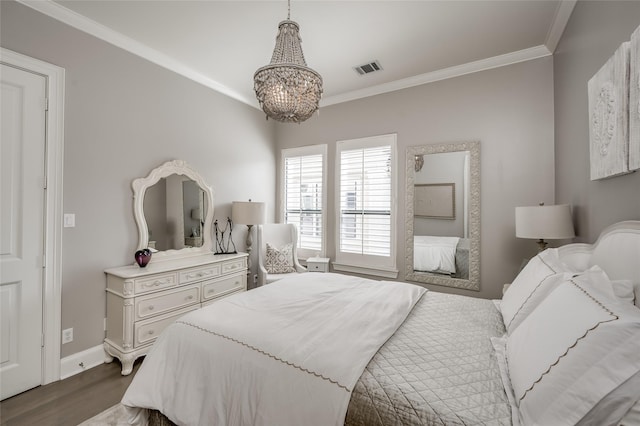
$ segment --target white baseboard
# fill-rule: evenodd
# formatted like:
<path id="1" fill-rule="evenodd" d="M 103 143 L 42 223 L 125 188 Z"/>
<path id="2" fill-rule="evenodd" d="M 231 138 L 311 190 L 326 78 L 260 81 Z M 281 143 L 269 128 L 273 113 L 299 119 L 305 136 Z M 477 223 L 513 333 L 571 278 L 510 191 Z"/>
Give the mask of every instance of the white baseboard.
<path id="1" fill-rule="evenodd" d="M 100 345 L 93 347 L 81 352 L 76 353 L 61 359 L 61 375 L 60 379 L 62 380 L 69 377 L 104 363 L 105 358 L 105 354 L 102 343 Z"/>

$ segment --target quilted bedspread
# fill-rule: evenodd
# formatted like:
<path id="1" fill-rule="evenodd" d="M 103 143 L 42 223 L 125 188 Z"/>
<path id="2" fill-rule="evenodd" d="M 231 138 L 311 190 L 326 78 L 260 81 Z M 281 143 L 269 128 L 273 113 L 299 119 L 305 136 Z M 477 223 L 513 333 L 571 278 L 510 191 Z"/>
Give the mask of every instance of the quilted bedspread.
<path id="1" fill-rule="evenodd" d="M 428 291 L 416 305 L 401 327 L 396 332 L 379 350 L 369 363 L 356 385 L 350 401 L 345 424 L 349 426 L 401 425 L 511 425 L 511 412 L 501 380 L 490 337 L 503 335 L 505 330 L 499 313 L 492 301 Z"/>
<path id="2" fill-rule="evenodd" d="M 358 380 L 351 396 L 345 422 L 347 426 L 444 425 L 511 425 L 511 412 L 503 387 L 490 338 L 503 335 L 505 331 L 500 314 L 492 301 L 429 291 L 423 296 L 398 330 L 375 354 Z M 173 425 L 165 416 L 153 411 L 149 425 Z"/>

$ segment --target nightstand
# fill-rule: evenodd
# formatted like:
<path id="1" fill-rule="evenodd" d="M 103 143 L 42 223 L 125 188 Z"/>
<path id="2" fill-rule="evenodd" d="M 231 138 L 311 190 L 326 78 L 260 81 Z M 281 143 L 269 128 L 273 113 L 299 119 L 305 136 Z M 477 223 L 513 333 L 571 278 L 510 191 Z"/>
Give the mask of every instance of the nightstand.
<path id="1" fill-rule="evenodd" d="M 328 258 L 313 257 L 307 259 L 307 270 L 311 272 L 329 272 L 329 263 L 330 259 Z"/>

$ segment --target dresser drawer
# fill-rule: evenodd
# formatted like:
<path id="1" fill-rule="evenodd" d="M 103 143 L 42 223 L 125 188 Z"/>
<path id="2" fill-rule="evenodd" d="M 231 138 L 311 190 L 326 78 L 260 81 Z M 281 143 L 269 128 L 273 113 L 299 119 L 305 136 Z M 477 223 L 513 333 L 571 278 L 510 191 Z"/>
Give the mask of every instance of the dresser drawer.
<path id="1" fill-rule="evenodd" d="M 195 285 L 176 291 L 164 292 L 159 295 L 156 294 L 135 298 L 135 319 L 138 320 L 147 318 L 191 305 L 200 302 L 200 285 Z"/>
<path id="2" fill-rule="evenodd" d="M 207 279 L 213 278 L 221 275 L 221 266 L 216 264 L 201 268 L 184 270 L 179 272 L 179 279 L 181 284 L 200 281 Z"/>
<path id="3" fill-rule="evenodd" d="M 235 272 L 246 269 L 246 263 L 245 258 L 235 260 L 222 263 L 222 272 L 223 274 L 227 274 Z"/>
<path id="4" fill-rule="evenodd" d="M 151 291 L 155 291 L 172 287 L 176 286 L 177 282 L 175 272 L 170 274 L 165 274 L 142 278 L 134 281 L 135 294 L 141 294 L 146 293 Z"/>
<path id="5" fill-rule="evenodd" d="M 202 284 L 202 297 L 203 301 L 209 300 L 215 298 L 221 297 L 234 292 L 246 290 L 246 276 L 243 272 L 242 274 L 233 275 L 228 277 L 207 282 Z"/>
<path id="6" fill-rule="evenodd" d="M 151 343 L 159 336 L 164 329 L 180 317 L 189 312 L 200 308 L 199 304 L 185 308 L 179 311 L 170 313 L 162 316 L 153 318 L 135 323 L 134 328 L 134 348 Z"/>

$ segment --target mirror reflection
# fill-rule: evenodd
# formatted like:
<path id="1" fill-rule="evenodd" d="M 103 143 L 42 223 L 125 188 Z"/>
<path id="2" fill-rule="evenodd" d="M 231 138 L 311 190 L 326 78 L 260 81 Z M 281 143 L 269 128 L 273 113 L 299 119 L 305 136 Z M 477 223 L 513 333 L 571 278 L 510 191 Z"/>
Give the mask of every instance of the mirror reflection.
<path id="1" fill-rule="evenodd" d="M 479 289 L 479 142 L 467 142 L 454 144 L 437 144 L 411 147 L 407 148 L 407 176 L 406 201 L 407 217 L 412 219 L 407 223 L 406 276 L 407 280 L 475 290 Z"/>
<path id="2" fill-rule="evenodd" d="M 469 180 L 469 151 L 420 155 L 416 159 L 414 193 L 414 271 L 429 272 L 464 279 L 469 279 L 468 260 L 469 253 L 468 222 Z"/>
<path id="3" fill-rule="evenodd" d="M 143 206 L 144 214 L 148 229 L 148 247 L 159 251 L 170 250 L 177 250 L 192 247 L 202 247 L 204 240 L 203 230 L 207 204 L 205 191 L 195 182 L 184 176 L 174 174 L 161 179 L 146 190 Z"/>
<path id="4" fill-rule="evenodd" d="M 150 248 L 156 252 L 153 257 L 155 262 L 159 261 L 211 254 L 213 249 L 212 230 L 214 211 L 214 192 L 201 175 L 183 160 L 171 160 L 151 170 L 146 177 L 137 178 L 132 181 L 134 218 L 138 229 L 138 241 L 137 250 Z"/>

